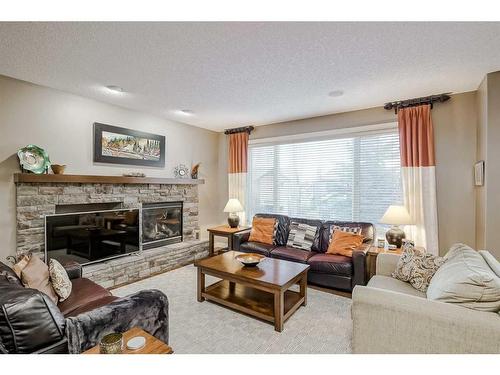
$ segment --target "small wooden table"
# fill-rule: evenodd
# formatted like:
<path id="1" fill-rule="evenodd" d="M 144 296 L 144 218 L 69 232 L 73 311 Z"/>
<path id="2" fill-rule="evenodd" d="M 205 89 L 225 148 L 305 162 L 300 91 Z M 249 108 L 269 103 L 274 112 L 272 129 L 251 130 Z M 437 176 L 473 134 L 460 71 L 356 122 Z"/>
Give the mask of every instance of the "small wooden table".
<path id="1" fill-rule="evenodd" d="M 172 348 L 163 342 L 139 328 L 135 327 L 123 333 L 124 343 L 124 348 L 122 354 L 172 354 L 173 352 Z M 136 336 L 141 336 L 145 337 L 146 341 L 145 346 L 140 349 L 134 350 L 130 350 L 126 348 L 126 344 L 128 340 Z M 96 346 L 82 353 L 84 354 L 99 354 L 99 345 Z"/>
<path id="2" fill-rule="evenodd" d="M 227 225 L 223 225 L 212 228 L 208 228 L 207 230 L 209 233 L 209 256 L 214 255 L 214 236 L 226 237 L 228 240 L 228 249 L 229 251 L 234 249 L 233 242 L 234 238 L 233 235 L 250 229 L 250 227 L 242 227 L 232 228 Z"/>
<path id="3" fill-rule="evenodd" d="M 275 324 L 275 331 L 281 332 L 285 321 L 301 306 L 307 306 L 307 274 L 309 265 L 272 258 L 265 258 L 255 267 L 244 267 L 235 257 L 241 252 L 229 251 L 214 257 L 210 257 L 194 262 L 198 270 L 197 299 L 202 303 L 205 299 Z M 222 280 L 207 287 L 205 285 L 205 275 L 213 276 Z M 288 290 L 294 284 L 300 284 L 300 292 Z"/>
<path id="4" fill-rule="evenodd" d="M 385 247 L 386 248 L 379 248 L 374 243 L 369 249 L 366 254 L 366 284 L 376 273 L 376 260 L 378 255 L 382 253 L 387 253 L 398 254 L 398 255 L 402 253 L 402 249 L 398 248 L 394 250 L 389 250 Z"/>

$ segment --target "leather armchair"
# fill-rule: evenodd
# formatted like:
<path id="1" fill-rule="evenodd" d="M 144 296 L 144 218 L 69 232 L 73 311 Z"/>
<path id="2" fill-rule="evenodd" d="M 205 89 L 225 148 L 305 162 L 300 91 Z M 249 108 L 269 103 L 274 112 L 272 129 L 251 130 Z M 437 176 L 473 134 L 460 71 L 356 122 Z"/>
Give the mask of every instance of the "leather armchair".
<path id="1" fill-rule="evenodd" d="M 81 277 L 82 273 L 81 266 L 76 263 L 67 264 L 65 267 L 73 284 L 73 289 L 69 298 L 57 305 L 45 294 L 35 289 L 25 288 L 11 268 L 0 262 L 0 353 L 79 353 L 97 344 L 103 335 L 113 332 L 122 332 L 134 327 L 139 327 L 168 344 L 168 300 L 166 295 L 157 290 L 145 290 L 123 298 L 114 297 L 110 292 L 89 280 Z"/>

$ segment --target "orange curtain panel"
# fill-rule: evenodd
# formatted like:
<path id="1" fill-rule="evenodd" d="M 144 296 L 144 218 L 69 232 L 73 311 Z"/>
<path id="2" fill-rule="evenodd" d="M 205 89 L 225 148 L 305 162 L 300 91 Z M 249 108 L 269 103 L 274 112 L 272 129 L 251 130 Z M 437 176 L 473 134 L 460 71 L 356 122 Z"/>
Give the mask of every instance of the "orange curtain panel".
<path id="1" fill-rule="evenodd" d="M 412 218 L 414 225 L 408 226 L 405 231 L 410 239 L 414 240 L 417 246 L 423 246 L 429 252 L 437 255 L 439 251 L 435 168 L 434 137 L 430 104 L 398 109 L 398 126 L 399 130 L 403 191 L 405 204 Z"/>

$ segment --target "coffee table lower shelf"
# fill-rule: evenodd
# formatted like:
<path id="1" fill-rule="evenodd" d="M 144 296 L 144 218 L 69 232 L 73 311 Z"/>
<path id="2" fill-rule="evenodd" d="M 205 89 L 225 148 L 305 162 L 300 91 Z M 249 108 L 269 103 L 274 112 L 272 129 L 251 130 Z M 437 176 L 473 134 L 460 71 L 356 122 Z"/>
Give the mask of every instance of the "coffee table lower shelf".
<path id="1" fill-rule="evenodd" d="M 274 301 L 274 294 L 263 291 L 226 280 L 222 280 L 207 287 L 202 293 L 202 297 L 208 300 L 247 314 L 275 324 Z M 304 299 L 299 292 L 288 290 L 284 292 L 284 308 L 283 323 L 304 303 Z"/>

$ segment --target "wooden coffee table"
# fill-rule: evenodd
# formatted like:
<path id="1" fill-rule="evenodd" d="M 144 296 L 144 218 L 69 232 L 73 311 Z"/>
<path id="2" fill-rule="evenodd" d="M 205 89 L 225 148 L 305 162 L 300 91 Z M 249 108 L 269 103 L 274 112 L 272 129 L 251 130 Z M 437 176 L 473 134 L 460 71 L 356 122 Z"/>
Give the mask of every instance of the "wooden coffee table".
<path id="1" fill-rule="evenodd" d="M 199 302 L 203 302 L 205 299 L 275 324 L 275 331 L 281 332 L 285 321 L 301 306 L 305 306 L 307 302 L 307 273 L 309 265 L 271 258 L 264 258 L 257 267 L 245 267 L 234 258 L 241 252 L 231 251 L 219 255 L 194 262 L 198 272 L 197 297 Z M 222 280 L 205 287 L 205 275 L 213 276 Z M 299 293 L 288 289 L 295 284 L 300 284 L 300 289 Z"/>
<path id="2" fill-rule="evenodd" d="M 124 345 L 123 354 L 172 354 L 173 352 L 172 348 L 160 340 L 149 334 L 140 328 L 135 327 L 123 333 Z M 145 337 L 146 341 L 145 346 L 139 349 L 135 350 L 131 350 L 126 348 L 127 341 L 136 336 L 141 336 Z M 99 349 L 99 345 L 96 346 L 82 353 L 84 354 L 100 354 Z"/>

